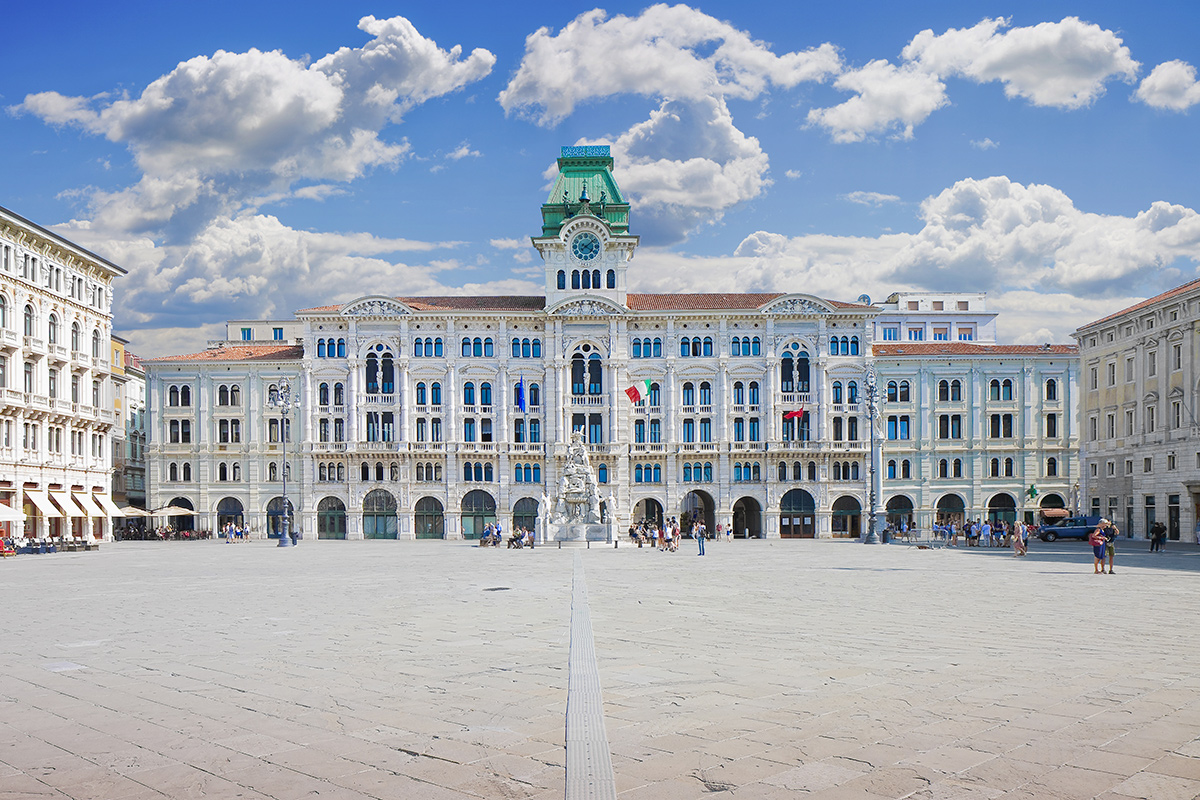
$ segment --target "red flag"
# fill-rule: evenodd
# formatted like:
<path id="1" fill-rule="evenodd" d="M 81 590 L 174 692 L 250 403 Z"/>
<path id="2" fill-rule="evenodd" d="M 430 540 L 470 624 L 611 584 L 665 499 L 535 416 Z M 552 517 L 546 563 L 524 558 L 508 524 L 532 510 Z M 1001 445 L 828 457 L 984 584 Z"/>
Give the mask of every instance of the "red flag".
<path id="1" fill-rule="evenodd" d="M 631 386 L 625 390 L 625 392 L 632 402 L 635 403 L 639 402 L 642 398 L 637 386 Z"/>
<path id="2" fill-rule="evenodd" d="M 791 411 L 785 413 L 783 419 L 788 420 L 798 418 L 803 419 L 807 411 L 802 407 L 800 409 Z"/>

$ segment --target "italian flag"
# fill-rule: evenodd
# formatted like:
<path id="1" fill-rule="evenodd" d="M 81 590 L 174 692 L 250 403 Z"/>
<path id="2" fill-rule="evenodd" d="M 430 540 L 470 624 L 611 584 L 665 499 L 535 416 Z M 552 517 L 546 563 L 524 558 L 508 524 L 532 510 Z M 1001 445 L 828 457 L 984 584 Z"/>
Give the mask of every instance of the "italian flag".
<path id="1" fill-rule="evenodd" d="M 637 403 L 646 397 L 650 392 L 652 381 L 648 379 L 634 384 L 634 385 L 625 390 L 627 395 L 633 403 Z"/>

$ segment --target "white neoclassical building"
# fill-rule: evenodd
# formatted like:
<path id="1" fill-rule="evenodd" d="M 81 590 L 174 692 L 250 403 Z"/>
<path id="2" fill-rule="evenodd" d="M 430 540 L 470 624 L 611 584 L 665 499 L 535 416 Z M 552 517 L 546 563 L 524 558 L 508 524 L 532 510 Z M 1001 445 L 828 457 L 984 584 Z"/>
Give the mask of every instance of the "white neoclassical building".
<path id="1" fill-rule="evenodd" d="M 287 506 L 306 535 L 324 538 L 473 538 L 489 520 L 533 528 L 539 508 L 554 491 L 572 431 L 583 432 L 608 514 L 623 528 L 632 521 L 669 516 L 732 528 L 737 536 L 798 537 L 857 536 L 864 529 L 870 473 L 868 411 L 865 394 L 883 305 L 824 299 L 804 293 L 638 294 L 626 289 L 638 238 L 629 232 L 629 206 L 614 179 L 608 147 L 567 147 L 558 160 L 559 176 L 542 209 L 542 233 L 531 241 L 545 262 L 545 292 L 537 296 L 361 297 L 352 302 L 297 311 L 293 321 L 231 321 L 226 337 L 200 353 L 148 360 L 150 506 L 173 504 L 197 512 L 179 523 L 209 529 L 240 520 L 261 534 L 275 531 Z M 285 378 L 303 400 L 289 423 L 266 404 Z M 981 301 L 962 319 L 976 331 L 994 330 Z M 982 478 L 964 500 L 964 508 L 979 508 Z M 881 442 L 889 432 L 883 413 L 877 424 Z M 931 495 L 912 494 L 917 510 Z"/>
<path id="2" fill-rule="evenodd" d="M 117 421 L 111 358 L 113 280 L 126 273 L 122 268 L 6 209 L 0 207 L 0 503 L 22 511 L 25 522 L 0 527 L 6 536 L 22 534 L 30 538 L 111 539 L 113 519 L 121 514 L 111 499 L 112 433 Z"/>
<path id="3" fill-rule="evenodd" d="M 1196 327 L 1200 319 L 1200 280 L 1194 280 L 1079 328 L 1074 335 L 1080 346 L 1082 383 L 1081 502 L 1087 513 L 1104 515 L 1116 521 L 1125 534 L 1144 539 L 1156 521 L 1165 524 L 1169 541 L 1200 542 L 1200 411 L 1196 399 L 1200 389 L 1200 349 L 1196 342 Z"/>

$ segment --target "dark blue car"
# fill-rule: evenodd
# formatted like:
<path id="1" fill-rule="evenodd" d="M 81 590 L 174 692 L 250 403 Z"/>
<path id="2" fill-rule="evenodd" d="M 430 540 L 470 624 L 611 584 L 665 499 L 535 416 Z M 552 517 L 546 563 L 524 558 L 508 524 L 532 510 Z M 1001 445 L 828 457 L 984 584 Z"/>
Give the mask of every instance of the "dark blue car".
<path id="1" fill-rule="evenodd" d="M 1058 539 L 1087 539 L 1090 534 L 1097 526 L 1101 518 L 1100 516 L 1082 516 L 1080 517 L 1069 517 L 1049 525 L 1044 525 L 1040 527 L 1038 535 L 1041 540 L 1047 542 L 1052 542 Z"/>

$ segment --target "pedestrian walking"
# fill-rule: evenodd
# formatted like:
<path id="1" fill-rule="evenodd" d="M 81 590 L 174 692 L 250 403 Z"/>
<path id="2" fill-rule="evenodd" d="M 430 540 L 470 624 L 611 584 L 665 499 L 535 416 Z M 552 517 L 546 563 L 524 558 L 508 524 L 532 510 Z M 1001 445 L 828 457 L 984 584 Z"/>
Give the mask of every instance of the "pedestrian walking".
<path id="1" fill-rule="evenodd" d="M 1162 552 L 1162 548 L 1166 537 L 1166 526 L 1161 522 L 1155 522 L 1150 529 L 1150 552 Z"/>
<path id="2" fill-rule="evenodd" d="M 698 525 L 694 527 L 694 536 L 698 542 L 698 555 L 703 556 L 705 553 L 705 533 L 702 525 Z"/>
<path id="3" fill-rule="evenodd" d="M 1106 547 L 1106 538 L 1104 532 L 1104 528 L 1109 524 L 1108 520 L 1102 518 L 1095 529 L 1089 534 L 1089 545 L 1092 547 L 1094 559 L 1094 570 L 1095 574 L 1102 574 L 1104 571 L 1104 562 Z"/>
<path id="4" fill-rule="evenodd" d="M 1115 555 L 1115 543 L 1120 534 L 1119 528 L 1110 522 L 1106 527 L 1104 532 L 1105 538 L 1105 550 L 1108 561 L 1108 574 L 1113 574 L 1113 563 Z"/>

